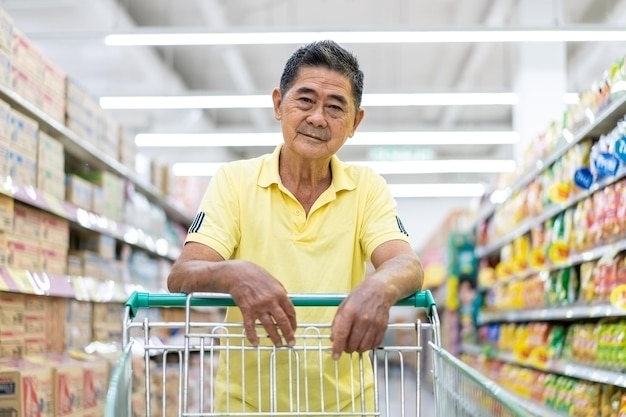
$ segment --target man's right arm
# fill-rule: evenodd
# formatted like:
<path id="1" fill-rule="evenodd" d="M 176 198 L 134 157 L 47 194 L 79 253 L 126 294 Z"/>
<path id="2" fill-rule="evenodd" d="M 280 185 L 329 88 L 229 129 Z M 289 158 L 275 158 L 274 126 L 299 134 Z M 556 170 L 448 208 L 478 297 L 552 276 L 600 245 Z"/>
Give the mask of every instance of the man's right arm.
<path id="1" fill-rule="evenodd" d="M 292 345 L 295 340 L 296 317 L 295 310 L 282 284 L 261 267 L 253 263 L 242 260 L 225 260 L 213 249 L 197 242 L 187 242 L 183 248 L 168 277 L 168 287 L 171 292 L 216 292 L 230 294 L 242 313 L 246 335 L 253 345 L 259 344 L 254 323 L 259 320 L 276 346 L 283 344 L 278 328 L 286 343 Z"/>

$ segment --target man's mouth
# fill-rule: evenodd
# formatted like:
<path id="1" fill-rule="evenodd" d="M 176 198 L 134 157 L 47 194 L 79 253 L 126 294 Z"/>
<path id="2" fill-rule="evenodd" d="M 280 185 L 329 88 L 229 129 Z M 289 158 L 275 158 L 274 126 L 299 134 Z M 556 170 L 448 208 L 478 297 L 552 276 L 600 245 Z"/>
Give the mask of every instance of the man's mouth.
<path id="1" fill-rule="evenodd" d="M 323 135 L 312 133 L 300 131 L 297 132 L 302 135 L 310 138 L 315 140 L 322 141 L 328 141 L 328 139 L 326 137 L 326 135 Z"/>

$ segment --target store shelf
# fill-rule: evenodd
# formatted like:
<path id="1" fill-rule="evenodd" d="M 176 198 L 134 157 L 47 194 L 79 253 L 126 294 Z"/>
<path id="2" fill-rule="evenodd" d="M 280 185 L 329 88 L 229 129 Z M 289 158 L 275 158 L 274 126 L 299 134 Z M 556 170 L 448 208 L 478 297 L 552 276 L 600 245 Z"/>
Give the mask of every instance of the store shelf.
<path id="1" fill-rule="evenodd" d="M 8 195 L 19 201 L 57 215 L 86 229 L 95 231 L 110 236 L 151 253 L 174 261 L 179 256 L 181 249 L 171 244 L 165 239 L 151 236 L 140 229 L 118 222 L 113 221 L 103 216 L 88 212 L 65 201 L 40 192 L 31 186 L 23 186 L 12 182 L 10 178 L 5 178 L 0 187 L 0 193 Z"/>
<path id="2" fill-rule="evenodd" d="M 617 182 L 626 177 L 626 168 L 622 168 L 615 176 L 603 179 L 603 180 L 593 184 L 591 188 L 580 192 L 565 202 L 560 204 L 554 204 L 545 209 L 540 215 L 525 220 L 514 230 L 497 239 L 488 245 L 475 247 L 475 253 L 478 258 L 483 257 L 494 252 L 515 239 L 527 233 L 533 228 L 540 225 L 565 210 L 575 205 L 579 202 L 590 197 L 593 193 Z"/>
<path id="3" fill-rule="evenodd" d="M 552 360 L 540 365 L 517 360 L 513 354 L 509 352 L 499 352 L 495 349 L 488 351 L 488 357 L 530 368 L 593 382 L 618 386 L 626 389 L 626 373 L 618 372 L 613 371 L 561 360 Z M 485 349 L 480 346 L 468 344 L 463 344 L 461 348 L 463 352 L 473 356 L 477 356 L 485 354 Z"/>
<path id="4" fill-rule="evenodd" d="M 626 317 L 626 310 L 605 304 L 593 306 L 587 305 L 583 305 L 543 308 L 544 309 L 532 309 L 485 312 L 480 312 L 478 318 L 479 324 L 483 324 L 501 322 L 521 322 L 544 321 L 567 321 L 581 319 L 597 319 L 611 317 Z"/>
<path id="5" fill-rule="evenodd" d="M 543 160 L 537 161 L 536 166 L 523 174 L 517 182 L 511 186 L 511 195 L 520 190 L 546 170 L 556 161 L 560 158 L 568 151 L 584 139 L 590 137 L 597 137 L 609 132 L 626 113 L 626 94 L 622 94 L 617 96 L 603 109 L 596 114 L 593 121 L 579 130 L 570 142 L 566 142 L 550 155 Z M 481 209 L 474 222 L 474 225 L 492 216 L 499 205 L 490 204 Z"/>
<path id="6" fill-rule="evenodd" d="M 54 119 L 7 87 L 0 84 L 0 99 L 9 103 L 12 107 L 37 121 L 40 125 L 40 129 L 50 134 L 62 143 L 66 152 L 94 168 L 107 170 L 127 179 L 132 182 L 137 190 L 143 194 L 152 202 L 162 207 L 170 219 L 187 226 L 190 224 L 192 215 L 184 212 L 182 208 L 177 207 L 165 200 L 156 187 L 140 178 L 137 174 L 116 160 L 104 154 L 93 145 L 84 141 L 76 134 L 61 123 Z"/>
<path id="7" fill-rule="evenodd" d="M 626 250 L 626 238 L 612 243 L 604 245 L 579 253 L 569 256 L 566 261 L 553 264 L 547 265 L 540 269 L 532 269 L 519 273 L 511 275 L 508 279 L 498 280 L 492 286 L 504 285 L 510 283 L 511 281 L 522 280 L 534 275 L 542 273 L 548 273 L 566 268 L 586 262 L 600 259 L 606 256 L 614 257 L 619 252 Z"/>
<path id="8" fill-rule="evenodd" d="M 67 298 L 93 302 L 109 302 L 124 303 L 134 291 L 147 291 L 143 286 L 119 283 L 111 280 L 100 280 L 89 277 L 60 276 L 50 275 L 43 272 L 34 272 L 18 269 L 0 267 L 0 291 Z"/>

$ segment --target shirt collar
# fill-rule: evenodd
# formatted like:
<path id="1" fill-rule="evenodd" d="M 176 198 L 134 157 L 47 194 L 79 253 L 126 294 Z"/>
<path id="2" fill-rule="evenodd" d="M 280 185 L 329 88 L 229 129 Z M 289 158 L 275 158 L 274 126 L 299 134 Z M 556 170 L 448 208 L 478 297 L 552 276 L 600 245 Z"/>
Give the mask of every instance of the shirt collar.
<path id="1" fill-rule="evenodd" d="M 279 144 L 270 155 L 263 159 L 258 179 L 258 185 L 264 188 L 268 187 L 272 184 L 280 184 L 279 167 L 279 156 L 283 144 Z M 342 190 L 353 190 L 356 186 L 355 182 L 348 172 L 344 163 L 335 155 L 333 155 L 330 162 L 332 173 L 332 182 L 331 186 L 335 192 Z"/>

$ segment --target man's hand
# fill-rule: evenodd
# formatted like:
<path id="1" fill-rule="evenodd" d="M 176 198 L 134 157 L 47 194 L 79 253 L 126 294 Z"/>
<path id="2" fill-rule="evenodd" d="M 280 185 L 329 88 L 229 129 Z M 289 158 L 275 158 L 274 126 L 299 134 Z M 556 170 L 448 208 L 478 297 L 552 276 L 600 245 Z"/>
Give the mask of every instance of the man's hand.
<path id="1" fill-rule="evenodd" d="M 377 347 L 382 343 L 388 324 L 390 306 L 386 296 L 384 286 L 379 282 L 366 280 L 358 287 L 342 302 L 333 320 L 331 334 L 333 358 L 338 359 L 342 352 L 350 353 L 357 352 L 362 353 Z"/>
<path id="2" fill-rule="evenodd" d="M 257 346 L 259 341 L 255 326 L 257 320 L 261 323 L 275 346 L 293 346 L 295 342 L 295 331 L 297 326 L 295 309 L 285 289 L 280 282 L 263 269 L 252 263 L 237 260 L 238 278 L 230 287 L 230 293 L 242 314 L 246 336 L 252 345 Z"/>

